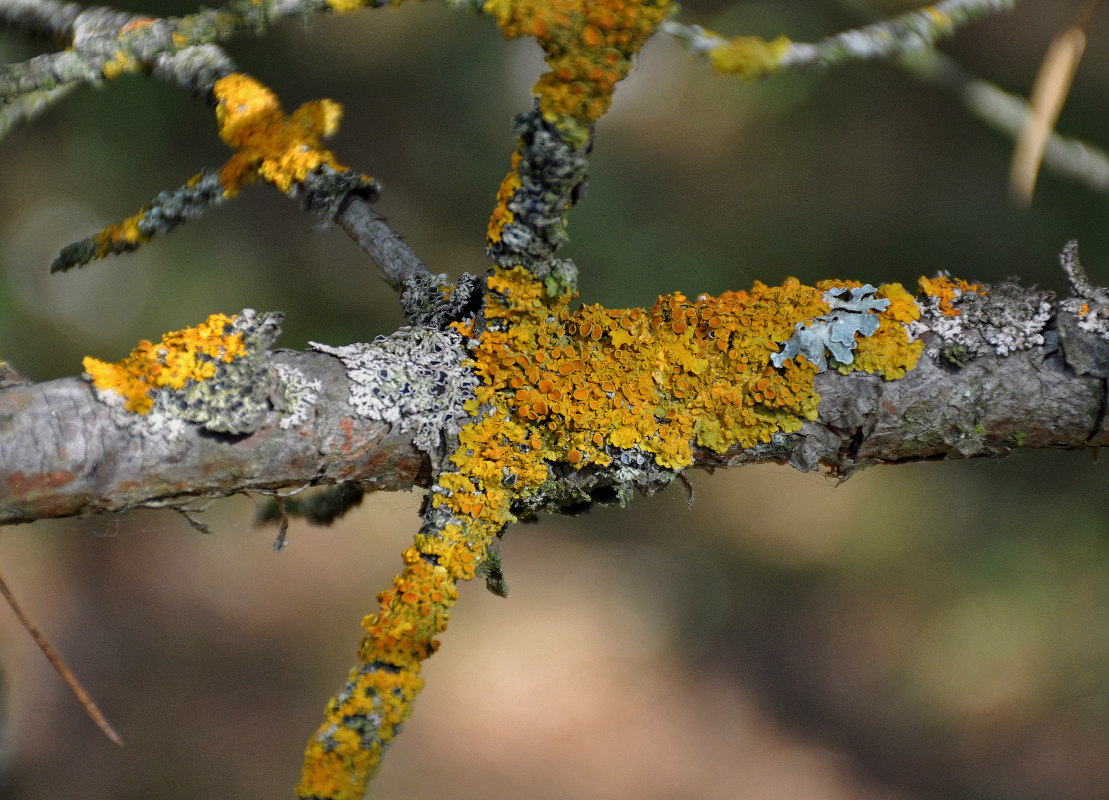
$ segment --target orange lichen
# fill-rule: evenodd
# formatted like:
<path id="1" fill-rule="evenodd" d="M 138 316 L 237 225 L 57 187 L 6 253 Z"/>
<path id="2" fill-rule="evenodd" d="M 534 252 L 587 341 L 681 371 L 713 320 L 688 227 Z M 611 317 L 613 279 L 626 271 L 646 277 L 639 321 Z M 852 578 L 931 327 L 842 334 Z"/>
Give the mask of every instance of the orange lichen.
<path id="1" fill-rule="evenodd" d="M 409 716 L 413 699 L 424 683 L 419 676 L 421 662 L 435 652 L 439 643 L 434 637 L 446 629 L 450 608 L 457 599 L 456 581 L 473 578 L 477 564 L 484 556 L 484 550 L 463 534 L 460 527 L 452 524 L 436 534 L 418 534 L 415 545 L 404 551 L 405 570 L 393 579 L 393 587 L 378 595 L 379 611 L 364 618 L 362 624 L 366 634 L 359 648 L 359 665 L 352 670 L 345 689 L 328 703 L 326 720 L 308 744 L 297 794 L 303 798 L 331 798 L 335 800 L 353 800 L 360 798 L 402 722 Z"/>
<path id="2" fill-rule="evenodd" d="M 678 468 L 692 464 L 691 443 L 722 450 L 769 440 L 771 433 L 798 429 L 802 419 L 814 418 L 817 399 L 811 389 L 813 365 L 789 362 L 781 371 L 769 365 L 769 354 L 791 336 L 794 323 L 827 311 L 819 290 L 792 281 L 779 288 L 757 284 L 750 292 L 726 293 L 718 298 L 703 296 L 692 302 L 679 293 L 663 297 L 650 309 L 613 310 L 587 305 L 570 312 L 568 295 L 550 299 L 523 269 L 499 270 L 489 280 L 488 320 L 512 322 L 501 329 L 485 330 L 474 347 L 475 368 L 484 382 L 477 392 L 478 403 L 491 403 L 515 421 L 533 430 L 535 458 L 568 461 L 575 466 L 612 461 L 606 445 L 622 448 L 641 447 L 665 467 Z M 474 448 L 462 448 L 453 458 L 461 468 L 470 462 Z"/>
<path id="3" fill-rule="evenodd" d="M 395 672 L 388 669 L 359 667 L 352 670 L 342 694 L 332 699 L 327 708 L 327 721 L 309 743 L 300 782 L 296 788 L 297 796 L 303 798 L 329 798 L 333 800 L 357 800 L 364 796 L 368 782 L 384 752 L 391 743 L 401 723 L 408 717 L 414 697 L 422 687 L 422 680 L 406 672 Z M 370 740 L 362 729 L 369 726 L 370 719 L 381 733 Z"/>
<path id="4" fill-rule="evenodd" d="M 956 316 L 961 313 L 953 307 L 952 303 L 966 292 L 985 294 L 984 288 L 978 284 L 972 284 L 964 280 L 942 275 L 934 278 L 920 277 L 918 281 L 920 292 L 926 296 L 933 297 L 937 299 L 942 314 L 946 316 Z"/>
<path id="5" fill-rule="evenodd" d="M 228 196 L 234 195 L 247 182 L 260 178 L 287 192 L 293 183 L 301 181 L 313 170 L 324 165 L 343 171 L 330 151 L 319 147 L 320 138 L 334 134 L 343 110 L 339 104 L 327 99 L 305 103 L 290 115 L 285 115 L 275 94 L 253 78 L 241 73 L 232 73 L 216 81 L 213 92 L 217 101 L 216 114 L 220 136 L 224 142 L 237 151 L 221 170 L 221 182 Z"/>
<path id="6" fill-rule="evenodd" d="M 148 17 L 135 17 L 120 29 L 120 33 L 124 34 L 142 30 L 155 23 L 155 19 Z"/>
<path id="7" fill-rule="evenodd" d="M 558 127 L 578 145 L 584 142 L 588 125 L 601 117 L 609 107 L 616 82 L 626 77 L 631 66 L 631 59 L 667 14 L 670 0 L 487 0 L 483 10 L 494 17 L 507 38 L 526 36 L 535 37 L 545 52 L 549 71 L 543 74 L 534 87 L 544 118 Z"/>
<path id="8" fill-rule="evenodd" d="M 180 389 L 189 381 L 201 381 L 213 376 L 217 361 L 229 362 L 245 353 L 245 345 L 241 334 L 226 331 L 235 318 L 214 313 L 201 325 L 165 334 L 157 345 L 143 339 L 122 361 L 110 364 L 91 357 L 83 359 L 83 368 L 98 390 L 115 392 L 125 398 L 125 410 L 141 414 L 147 413 L 154 404 L 152 392 L 163 387 Z"/>

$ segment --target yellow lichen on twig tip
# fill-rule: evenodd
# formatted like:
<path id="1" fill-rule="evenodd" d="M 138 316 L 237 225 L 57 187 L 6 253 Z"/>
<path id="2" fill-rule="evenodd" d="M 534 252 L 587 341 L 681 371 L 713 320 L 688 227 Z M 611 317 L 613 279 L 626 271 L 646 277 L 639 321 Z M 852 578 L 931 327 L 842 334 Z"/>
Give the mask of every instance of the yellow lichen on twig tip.
<path id="1" fill-rule="evenodd" d="M 224 142 L 237 151 L 222 169 L 221 181 L 228 196 L 235 194 L 246 183 L 258 177 L 287 192 L 293 183 L 302 181 L 314 169 L 326 165 L 340 171 L 346 169 L 337 163 L 332 153 L 319 147 L 319 140 L 336 132 L 342 113 L 341 104 L 328 99 L 304 103 L 290 115 L 285 115 L 275 94 L 259 82 L 243 73 L 232 73 L 216 81 L 213 91 L 217 102 L 216 113 L 220 136 Z"/>

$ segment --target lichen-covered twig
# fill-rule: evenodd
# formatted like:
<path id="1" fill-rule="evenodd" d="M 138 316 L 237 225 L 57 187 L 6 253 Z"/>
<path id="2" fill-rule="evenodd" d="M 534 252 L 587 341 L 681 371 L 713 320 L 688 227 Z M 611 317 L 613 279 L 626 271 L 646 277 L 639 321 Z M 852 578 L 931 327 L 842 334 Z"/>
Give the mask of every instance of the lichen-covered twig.
<path id="1" fill-rule="evenodd" d="M 993 83 L 973 75 L 948 56 L 936 50 L 922 50 L 894 61 L 913 75 L 932 84 L 944 87 L 956 93 L 967 110 L 984 122 L 1015 141 L 1026 128 L 1031 117 L 1031 111 L 1027 99 L 1006 91 Z M 1109 156 L 1104 149 L 1090 143 L 1064 136 L 1052 130 L 1044 144 L 1043 167 L 1055 174 L 1077 182 L 1099 192 L 1109 191 Z"/>
<path id="2" fill-rule="evenodd" d="M 161 73 L 214 103 L 221 137 L 236 152 L 210 185 L 224 197 L 259 178 L 301 198 L 307 209 L 340 222 L 382 265 L 415 326 L 375 341 L 292 354 L 271 348 L 281 317 L 244 310 L 145 342 L 115 365 L 88 358 L 83 378 L 0 390 L 0 522 L 185 502 L 193 497 L 347 484 L 352 493 L 422 482 L 430 487 L 421 528 L 403 555 L 403 568 L 364 621 L 357 661 L 306 749 L 298 795 L 306 800 L 360 798 L 422 688 L 421 665 L 437 648 L 462 581 L 484 574 L 493 590 L 504 592 L 494 544 L 511 522 L 542 511 L 579 511 L 595 502 L 626 503 L 634 491 L 656 492 L 691 466 L 773 461 L 846 475 L 872 464 L 927 458 L 1001 455 L 1018 446 L 1082 447 L 1109 444 L 1104 414 L 1109 342 L 1093 292 L 1063 301 L 1009 282 L 989 286 L 943 275 L 919 280 L 919 292 L 836 279 L 807 286 L 796 280 L 690 299 L 678 292 L 662 296 L 649 308 L 616 309 L 576 304 L 576 269 L 556 257 L 569 207 L 582 193 L 595 125 L 642 44 L 672 10 L 666 0 L 487 0 L 483 5 L 508 36 L 533 36 L 545 50 L 549 69 L 536 84 L 537 107 L 516 119 L 518 146 L 488 229 L 487 246 L 495 267 L 486 279 L 465 276 L 453 285 L 429 272 L 366 205 L 376 185 L 339 167 L 318 141 L 335 127 L 339 108 L 325 99 L 285 114 L 271 91 L 202 48 L 166 51 Z M 894 38 L 893 54 L 949 24 L 1005 4 L 950 0 L 885 28 L 867 28 L 862 45 L 842 38 L 822 58 L 861 57 Z M 714 59 L 739 63 L 750 54 L 731 43 Z M 133 48 L 115 61 L 122 70 L 137 60 Z M 358 8 L 361 0 L 330 0 L 334 9 Z M 755 53 L 781 60 L 776 42 Z"/>
<path id="3" fill-rule="evenodd" d="M 196 55 L 192 59 L 179 58 L 163 68 L 175 72 L 197 92 L 213 96 L 220 136 L 235 152 L 221 170 L 204 170 L 175 191 L 162 193 L 137 214 L 65 248 L 52 265 L 52 271 L 63 271 L 109 255 L 135 250 L 156 234 L 166 233 L 178 225 L 237 194 L 241 187 L 257 178 L 269 182 L 285 192 L 302 194 L 307 209 L 331 217 L 338 216 L 347 200 L 355 196 L 366 200 L 376 198 L 378 187 L 371 177 L 356 174 L 338 165 L 333 155 L 319 144 L 321 138 L 336 131 L 342 108 L 331 100 L 308 102 L 286 116 L 274 94 L 252 77 L 230 69 L 230 61 L 210 48 L 205 53 L 197 49 L 180 55 Z M 403 261 L 402 269 L 418 271 L 410 250 L 395 246 L 389 249 L 380 248 L 371 255 L 391 268 L 394 259 Z M 383 240 L 379 230 L 377 238 L 366 236 L 366 245 L 380 245 Z"/>
<path id="4" fill-rule="evenodd" d="M 226 195 L 217 169 L 203 171 L 175 190 L 162 192 L 135 215 L 115 225 L 108 226 L 96 234 L 65 246 L 51 265 L 51 272 L 63 272 L 75 267 L 80 267 L 108 255 L 134 251 L 156 235 L 168 233 L 179 225 L 204 213 L 208 208 L 222 204 Z"/>
<path id="5" fill-rule="evenodd" d="M 291 16 L 342 9 L 343 3 L 329 3 L 324 0 L 233 0 L 220 8 L 206 9 L 184 17 L 156 18 L 100 7 L 82 7 L 77 4 L 23 0 L 0 5 L 0 23 L 25 27 L 63 41 L 70 47 L 63 52 L 38 56 L 21 63 L 0 66 L 0 98 L 9 100 L 19 95 L 73 82 L 98 83 L 123 73 L 151 67 L 159 56 L 170 56 L 189 47 L 226 41 L 244 33 L 258 33 L 278 20 Z"/>
<path id="6" fill-rule="evenodd" d="M 1015 141 L 1027 128 L 1032 115 L 1028 101 L 1023 97 L 1006 91 L 995 84 L 972 73 L 939 49 L 929 47 L 910 51 L 892 61 L 917 79 L 952 91 L 971 114 Z M 1060 135 L 1057 131 L 1051 129 L 1044 144 L 1042 167 L 1051 173 L 1074 181 L 1100 192 L 1109 191 L 1109 155 L 1101 148 L 1088 142 Z M 876 13 L 865 3 L 841 0 L 840 4 L 850 11 L 872 18 Z"/>
<path id="7" fill-rule="evenodd" d="M 598 497 L 629 496 L 613 488 L 635 472 L 626 456 L 640 449 L 651 463 L 661 456 L 668 469 L 686 464 L 789 462 L 800 468 L 847 472 L 878 463 L 949 456 L 997 456 L 1014 447 L 1083 447 L 1097 413 L 1100 384 L 1066 370 L 1078 345 L 1109 357 L 1109 326 L 1093 323 L 1109 316 L 1109 290 L 1090 285 L 1074 268 L 1077 258 L 1072 247 L 1065 258 L 1073 277 L 1075 297 L 1056 302 L 1045 292 L 934 277 L 922 282 L 921 319 L 907 323 L 925 348 L 915 366 L 893 381 L 874 377 L 867 370 L 893 369 L 873 347 L 883 336 L 857 337 L 851 365 L 813 374 L 816 417 L 785 415 L 765 403 L 778 378 L 760 375 L 773 351 L 767 343 L 761 371 L 736 356 L 732 381 L 751 372 L 737 397 L 747 398 L 731 414 L 763 421 L 725 433 L 728 425 L 698 412 L 687 445 L 659 434 L 666 427 L 685 430 L 681 409 L 667 423 L 652 414 L 676 406 L 629 401 L 654 383 L 651 376 L 635 391 L 626 378 L 603 377 L 618 361 L 642 358 L 645 346 L 662 348 L 673 377 L 657 387 L 696 407 L 699 380 L 697 349 L 720 339 L 701 311 L 731 306 L 742 320 L 753 298 L 664 299 L 657 309 L 666 330 L 654 328 L 652 309 L 604 309 L 589 305 L 553 324 L 521 329 L 511 365 L 492 357 L 495 338 L 488 339 L 479 367 L 488 373 L 481 396 L 502 398 L 510 415 L 528 426 L 565 417 L 570 421 L 541 449 L 545 457 L 562 459 L 547 488 L 570 506 Z M 442 376 L 428 367 L 408 387 L 427 404 L 391 411 L 389 388 L 367 384 L 377 362 L 352 352 L 346 361 L 324 353 L 273 350 L 273 317 L 249 314 L 229 335 L 247 334 L 248 348 L 229 342 L 230 368 L 249 354 L 250 363 L 229 371 L 183 370 L 192 360 L 212 358 L 186 345 L 195 334 L 181 333 L 141 348 L 184 377 L 181 388 L 201 377 L 192 390 L 102 377 L 99 400 L 89 379 L 72 378 L 39 383 L 11 380 L 0 388 L 0 524 L 132 508 L 199 497 L 353 482 L 367 489 L 403 489 L 428 479 L 429 456 L 412 445 L 442 422 Z M 438 351 L 440 368 L 466 386 L 465 350 L 444 349 L 440 340 L 411 335 L 392 339 L 381 349 L 383 365 L 405 359 L 416 365 Z M 898 302 L 875 314 L 892 334 L 910 306 Z M 249 397 L 257 412 L 236 415 L 238 434 L 218 436 L 229 409 L 240 409 Z M 1082 325 L 1062 351 L 1052 328 L 1068 316 Z M 750 437 L 719 454 L 711 446 L 718 432 Z M 133 357 L 120 376 L 154 374 Z M 652 412 L 639 421 L 620 414 L 623 403 Z M 591 372 L 573 369 L 578 358 L 597 370 L 599 398 L 593 391 Z M 600 352 L 571 358 L 563 347 L 600 347 Z M 793 338 L 793 323 L 784 315 L 781 345 Z M 558 509 L 535 496 L 525 507 Z M 799 297 L 814 290 L 796 285 L 786 293 Z M 1109 430 L 1090 444 L 1109 445 Z M 622 324 L 638 317 L 641 333 Z M 667 310 L 675 300 L 682 319 Z M 492 427 L 501 415 L 481 422 Z"/>
<path id="8" fill-rule="evenodd" d="M 1102 413 L 1109 344 L 1100 305 L 1078 297 L 1055 304 L 1048 293 L 939 277 L 923 280 L 916 298 L 892 284 L 878 289 L 842 281 L 809 288 L 796 282 L 692 300 L 671 294 L 649 309 L 572 308 L 568 292 L 552 298 L 541 281 L 520 269 L 499 271 L 487 288 L 484 318 L 447 335 L 423 328 L 365 346 L 304 353 L 271 350 L 275 318 L 247 312 L 145 343 L 115 368 L 90 362 L 89 378 L 0 388 L 0 523 L 175 503 L 242 492 L 345 483 L 365 489 L 402 488 L 433 480 L 425 525 L 405 557 L 405 568 L 367 623 L 360 661 L 309 748 L 301 791 L 303 797 L 357 797 L 419 689 L 419 661 L 431 654 L 455 596 L 455 582 L 477 575 L 503 525 L 537 511 L 578 511 L 594 502 L 626 502 L 635 490 L 656 492 L 686 467 L 775 462 L 847 475 L 869 465 L 946 457 L 999 456 L 1017 447 L 1093 447 L 1109 445 Z M 1097 292 L 1078 276 L 1075 292 L 1093 297 Z M 794 341 L 793 357 L 774 361 Z M 817 353 L 829 367 L 818 372 Z"/>
<path id="9" fill-rule="evenodd" d="M 726 37 L 697 25 L 688 25 L 670 19 L 661 26 L 662 31 L 676 38 L 692 51 L 706 56 L 717 70 L 752 78 L 781 70 L 817 66 L 831 66 L 846 62 L 889 58 L 931 46 L 940 39 L 949 36 L 959 28 L 985 15 L 1012 8 L 1016 0 L 943 0 L 935 4 L 911 11 L 894 18 L 837 34 L 816 43 L 794 42 L 783 36 L 771 41 L 752 36 Z"/>

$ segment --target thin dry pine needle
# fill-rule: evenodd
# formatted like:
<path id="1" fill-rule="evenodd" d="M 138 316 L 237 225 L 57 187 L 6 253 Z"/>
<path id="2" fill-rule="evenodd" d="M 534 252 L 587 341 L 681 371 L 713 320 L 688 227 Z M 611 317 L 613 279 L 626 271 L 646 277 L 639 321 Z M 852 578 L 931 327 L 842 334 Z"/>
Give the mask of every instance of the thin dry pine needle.
<path id="1" fill-rule="evenodd" d="M 122 746 L 123 740 L 82 686 L 76 677 L 65 664 L 55 649 L 22 609 L 5 580 L 0 575 L 0 592 L 19 621 L 32 638 L 92 720 L 107 737 L 116 744 Z"/>

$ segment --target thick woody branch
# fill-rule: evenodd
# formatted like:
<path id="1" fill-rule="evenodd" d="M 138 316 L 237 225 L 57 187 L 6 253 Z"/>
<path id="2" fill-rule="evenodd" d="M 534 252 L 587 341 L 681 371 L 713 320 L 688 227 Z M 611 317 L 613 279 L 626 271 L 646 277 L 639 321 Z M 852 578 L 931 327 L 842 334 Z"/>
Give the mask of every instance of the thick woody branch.
<path id="1" fill-rule="evenodd" d="M 134 425 L 120 426 L 112 408 L 100 401 L 88 382 L 77 377 L 0 389 L 0 524 L 186 502 L 198 498 L 222 497 L 245 491 L 272 492 L 315 484 L 354 482 L 367 489 L 401 490 L 426 479 L 426 458 L 412 447 L 412 436 L 401 434 L 398 427 L 353 416 L 348 401 L 348 381 L 341 363 L 328 355 L 277 350 L 267 353 L 260 374 L 268 376 L 276 393 L 281 370 L 295 370 L 310 384 L 319 381 L 312 417 L 299 425 L 282 428 L 279 420 L 289 418 L 276 409 L 251 434 L 218 434 L 194 423 L 172 435 L 152 434 L 152 424 L 140 417 Z"/>
<path id="2" fill-rule="evenodd" d="M 369 490 L 399 490 L 427 481 L 431 466 L 425 450 L 440 458 L 447 443 L 439 432 L 461 423 L 431 404 L 451 405 L 473 388 L 462 370 L 461 340 L 425 329 L 415 329 L 375 343 L 311 352 L 264 350 L 250 378 L 254 395 L 268 398 L 266 411 L 243 432 L 221 433 L 194 422 L 171 425 L 106 405 L 86 380 L 75 378 L 0 388 L 0 524 L 185 502 L 198 498 L 349 482 Z M 1055 305 L 1039 345 L 1000 355 L 985 349 L 974 355 L 933 331 L 922 333 L 927 350 L 917 366 L 899 380 L 828 370 L 818 375 L 819 416 L 796 433 L 773 436 L 770 442 L 721 454 L 695 447 L 695 466 L 712 467 L 772 462 L 848 475 L 868 466 L 931 459 L 1005 456 L 1020 447 L 1074 449 L 1109 445 L 1105 414 L 1109 342 L 1099 330 L 1099 290 L 1086 286 L 1082 295 Z M 635 489 L 649 493 L 667 484 L 675 474 L 615 448 L 613 466 L 576 469 L 565 463 L 553 465 L 551 487 L 519 511 L 578 511 L 594 502 L 624 502 Z M 966 326 L 958 338 L 969 343 L 985 332 Z M 460 387 L 461 395 L 443 400 L 444 386 Z M 989 288 L 995 292 L 1017 291 L 1011 284 Z M 1075 258 L 1067 265 L 1083 281 Z"/>

